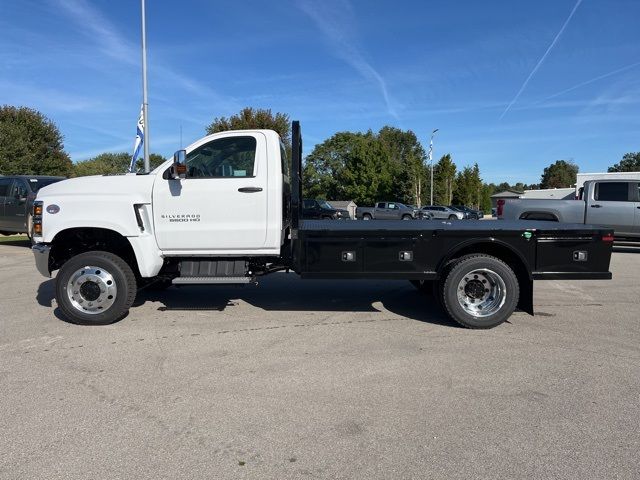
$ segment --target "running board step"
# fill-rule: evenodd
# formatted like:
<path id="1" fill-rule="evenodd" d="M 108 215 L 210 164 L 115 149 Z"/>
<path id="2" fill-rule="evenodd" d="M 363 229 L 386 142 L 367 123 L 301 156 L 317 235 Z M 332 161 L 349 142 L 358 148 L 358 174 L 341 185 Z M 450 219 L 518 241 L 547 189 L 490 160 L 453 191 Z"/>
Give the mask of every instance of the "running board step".
<path id="1" fill-rule="evenodd" d="M 224 276 L 212 277 L 203 276 L 197 277 L 192 276 L 190 277 L 177 277 L 172 280 L 173 284 L 191 285 L 202 284 L 222 284 L 233 285 L 254 283 L 255 278 L 243 276 L 239 277 Z"/>

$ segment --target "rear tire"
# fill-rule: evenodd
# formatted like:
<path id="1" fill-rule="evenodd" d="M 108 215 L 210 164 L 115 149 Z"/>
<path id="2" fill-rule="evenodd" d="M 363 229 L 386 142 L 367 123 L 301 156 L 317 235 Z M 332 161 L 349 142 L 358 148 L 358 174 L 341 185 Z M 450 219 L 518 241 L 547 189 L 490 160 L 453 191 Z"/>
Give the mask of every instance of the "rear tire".
<path id="1" fill-rule="evenodd" d="M 94 251 L 80 254 L 72 258 L 63 264 L 56 278 L 56 297 L 57 303 L 65 318 L 74 323 L 85 325 L 105 325 L 113 323 L 123 318 L 135 300 L 137 289 L 135 274 L 124 260 L 113 253 L 101 251 Z"/>
<path id="2" fill-rule="evenodd" d="M 364 214 L 363 216 L 363 220 L 367 220 L 367 221 L 372 219 L 371 215 L 367 214 Z"/>
<path id="3" fill-rule="evenodd" d="M 464 327 L 475 329 L 489 329 L 501 324 L 509 318 L 517 306 L 519 298 L 519 284 L 516 275 L 509 266 L 497 258 L 488 255 L 476 254 L 462 257 L 452 265 L 442 285 L 441 296 L 443 306 L 450 317 Z"/>

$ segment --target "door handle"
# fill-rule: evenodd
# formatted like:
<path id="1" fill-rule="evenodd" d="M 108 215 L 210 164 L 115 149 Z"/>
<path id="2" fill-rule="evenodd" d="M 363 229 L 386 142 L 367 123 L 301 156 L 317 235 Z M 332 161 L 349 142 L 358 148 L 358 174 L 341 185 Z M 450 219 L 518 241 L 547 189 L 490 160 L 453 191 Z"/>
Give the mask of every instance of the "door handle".
<path id="1" fill-rule="evenodd" d="M 238 191 L 242 193 L 252 193 L 261 192 L 263 189 L 260 187 L 240 187 L 242 188 L 238 188 Z"/>
<path id="2" fill-rule="evenodd" d="M 591 205 L 591 208 L 601 208 L 601 205 L 597 204 L 593 204 L 595 205 Z"/>

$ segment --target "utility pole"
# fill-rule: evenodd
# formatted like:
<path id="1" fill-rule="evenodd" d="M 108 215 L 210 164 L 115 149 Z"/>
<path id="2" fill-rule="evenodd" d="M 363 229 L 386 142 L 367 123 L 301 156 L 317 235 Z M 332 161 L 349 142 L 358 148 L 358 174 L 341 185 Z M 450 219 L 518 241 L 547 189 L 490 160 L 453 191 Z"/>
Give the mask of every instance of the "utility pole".
<path id="1" fill-rule="evenodd" d="M 433 148 L 433 140 L 435 133 L 440 129 L 434 129 L 432 132 L 430 140 L 430 144 L 428 153 L 428 157 L 430 164 L 431 173 L 430 178 L 430 205 L 434 205 L 433 200 L 434 202 L 433 195 L 433 160 L 432 156 Z"/>
<path id="2" fill-rule="evenodd" d="M 149 147 L 149 124 L 148 107 L 147 84 L 147 68 L 146 45 L 146 32 L 145 9 L 145 0 L 141 0 L 142 22 L 142 63 L 143 97 L 143 128 L 144 136 L 143 141 L 144 163 L 144 170 L 146 173 L 150 172 Z"/>

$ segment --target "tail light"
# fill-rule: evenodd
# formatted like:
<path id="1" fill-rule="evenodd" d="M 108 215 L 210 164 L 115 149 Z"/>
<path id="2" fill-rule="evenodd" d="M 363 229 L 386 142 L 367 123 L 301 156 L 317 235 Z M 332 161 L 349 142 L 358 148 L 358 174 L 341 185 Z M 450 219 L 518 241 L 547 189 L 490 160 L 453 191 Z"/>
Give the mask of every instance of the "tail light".
<path id="1" fill-rule="evenodd" d="M 32 235 L 37 236 L 42 236 L 42 223 L 43 205 L 43 201 L 36 201 L 33 203 L 32 224 Z"/>
<path id="2" fill-rule="evenodd" d="M 612 234 L 606 234 L 602 236 L 602 241 L 605 242 L 613 242 L 614 240 L 614 235 Z"/>
<path id="3" fill-rule="evenodd" d="M 497 210 L 496 214 L 499 218 L 500 217 L 503 215 L 503 211 L 505 203 L 505 200 L 503 199 L 499 199 L 497 202 Z"/>

